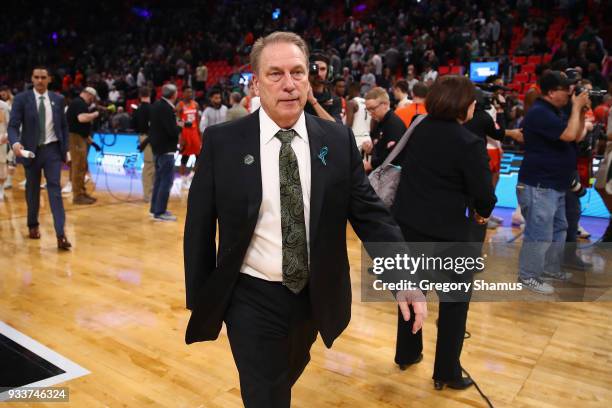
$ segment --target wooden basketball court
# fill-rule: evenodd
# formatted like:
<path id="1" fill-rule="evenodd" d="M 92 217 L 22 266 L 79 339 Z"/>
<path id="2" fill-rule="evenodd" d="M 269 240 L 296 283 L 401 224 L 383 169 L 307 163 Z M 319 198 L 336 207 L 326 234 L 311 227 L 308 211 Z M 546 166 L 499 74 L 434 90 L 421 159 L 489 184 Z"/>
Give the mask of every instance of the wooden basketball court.
<path id="1" fill-rule="evenodd" d="M 70 402 L 59 406 L 84 407 L 242 407 L 236 370 L 224 332 L 217 341 L 186 346 L 183 339 L 189 314 L 185 307 L 182 250 L 186 197 L 170 199 L 170 210 L 179 217 L 179 223 L 161 223 L 150 220 L 147 205 L 139 201 L 121 202 L 98 186 L 98 203 L 92 206 L 75 206 L 66 198 L 67 235 L 73 246 L 71 253 L 58 252 L 45 190 L 41 202 L 41 241 L 27 239 L 25 193 L 16 184 L 24 177 L 20 171 L 4 202 L 0 202 L 0 321 L 84 368 L 90 373 L 56 385 L 70 387 Z M 462 363 L 496 407 L 612 407 L 612 306 L 602 303 L 471 303 L 468 323 L 471 338 L 464 344 Z M 329 351 L 318 339 L 312 351 L 312 361 L 293 390 L 293 407 L 482 407 L 486 405 L 474 387 L 464 391 L 435 391 L 431 381 L 435 343 L 436 305 L 432 303 L 424 331 L 424 362 L 401 372 L 393 362 L 396 330 L 396 307 L 391 303 L 360 303 L 360 243 L 351 230 L 349 244 L 353 283 L 353 316 L 350 326 Z M 56 403 L 4 403 L 6 407 L 42 406 L 57 407 Z"/>

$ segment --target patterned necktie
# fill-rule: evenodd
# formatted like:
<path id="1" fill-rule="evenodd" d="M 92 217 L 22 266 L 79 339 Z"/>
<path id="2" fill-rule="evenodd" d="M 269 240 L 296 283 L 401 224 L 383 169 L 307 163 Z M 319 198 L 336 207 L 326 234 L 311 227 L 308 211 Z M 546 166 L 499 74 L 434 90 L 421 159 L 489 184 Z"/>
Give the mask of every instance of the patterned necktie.
<path id="1" fill-rule="evenodd" d="M 45 97 L 40 95 L 39 99 L 39 103 L 38 110 L 39 120 L 40 132 L 38 145 L 40 146 L 45 144 L 46 136 L 46 108 L 44 103 Z"/>
<path id="2" fill-rule="evenodd" d="M 308 257 L 303 200 L 297 157 L 291 146 L 291 142 L 296 135 L 295 130 L 281 131 L 275 135 L 282 143 L 279 155 L 279 167 L 282 235 L 282 264 L 283 284 L 294 293 L 299 293 L 306 285 L 308 281 Z"/>

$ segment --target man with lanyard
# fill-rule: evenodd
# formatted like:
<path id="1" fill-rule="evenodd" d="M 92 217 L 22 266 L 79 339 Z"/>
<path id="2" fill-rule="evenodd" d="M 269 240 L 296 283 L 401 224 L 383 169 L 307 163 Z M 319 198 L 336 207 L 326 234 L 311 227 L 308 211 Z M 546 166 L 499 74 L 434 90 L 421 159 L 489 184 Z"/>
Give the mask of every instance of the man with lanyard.
<path id="1" fill-rule="evenodd" d="M 179 173 L 182 179 L 182 184 L 184 188 L 188 188 L 189 184 L 186 170 L 189 157 L 192 155 L 196 156 L 196 162 L 201 149 L 201 137 L 197 125 L 199 122 L 199 105 L 193 98 L 193 91 L 191 87 L 187 85 L 183 89 L 183 98 L 177 106 L 177 114 L 179 121 L 184 123 L 179 140 L 181 159 L 181 165 L 179 169 Z"/>

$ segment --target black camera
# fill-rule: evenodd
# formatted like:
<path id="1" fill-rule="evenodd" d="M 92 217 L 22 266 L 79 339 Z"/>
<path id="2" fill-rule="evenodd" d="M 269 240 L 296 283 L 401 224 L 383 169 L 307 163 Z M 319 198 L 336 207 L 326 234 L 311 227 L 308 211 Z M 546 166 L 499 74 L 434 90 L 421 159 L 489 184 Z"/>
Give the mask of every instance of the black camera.
<path id="1" fill-rule="evenodd" d="M 187 128 L 192 128 L 193 125 L 191 121 L 187 121 L 185 122 L 184 123 L 184 127 Z"/>
<path id="2" fill-rule="evenodd" d="M 587 90 L 589 97 L 602 97 L 606 95 L 608 91 L 604 90 L 598 90 L 592 89 L 594 90 L 588 90 L 582 86 L 577 86 L 575 89 L 575 95 L 579 95 Z"/>

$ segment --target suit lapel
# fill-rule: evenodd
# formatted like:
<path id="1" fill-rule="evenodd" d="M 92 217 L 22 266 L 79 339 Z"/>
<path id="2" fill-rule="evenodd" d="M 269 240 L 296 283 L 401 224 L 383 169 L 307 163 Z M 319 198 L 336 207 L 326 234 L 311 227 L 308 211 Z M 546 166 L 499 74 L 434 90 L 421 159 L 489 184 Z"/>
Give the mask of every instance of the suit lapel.
<path id="1" fill-rule="evenodd" d="M 245 124 L 245 128 L 240 136 L 242 140 L 240 147 L 239 164 L 242 168 L 243 179 L 247 193 L 247 219 L 254 229 L 257 220 L 262 198 L 261 164 L 260 159 L 260 140 L 259 117 L 259 112 L 257 111 L 251 115 L 249 119 Z"/>
<path id="2" fill-rule="evenodd" d="M 315 119 L 306 113 L 306 125 L 308 133 L 309 144 L 311 156 L 311 186 L 310 209 L 310 223 L 309 241 L 311 246 L 316 238 L 322 205 L 324 200 L 326 179 L 326 166 L 319 157 L 322 148 L 326 146 L 325 141 L 325 134 Z"/>

